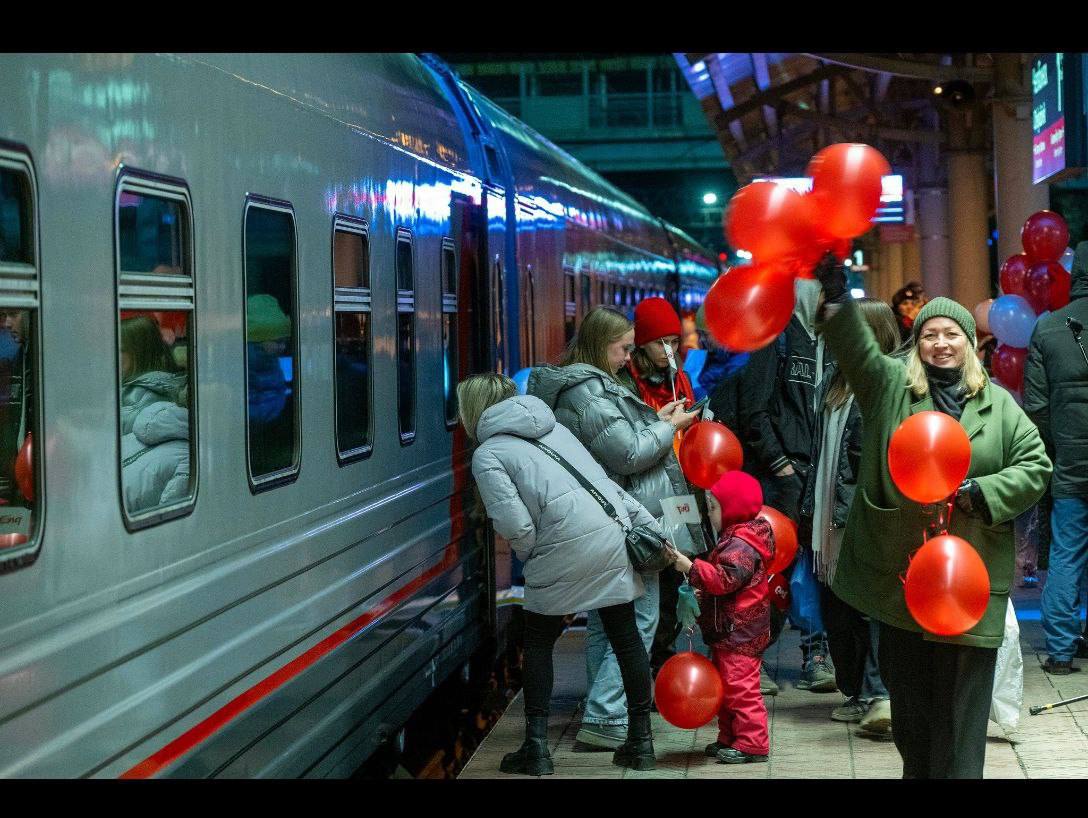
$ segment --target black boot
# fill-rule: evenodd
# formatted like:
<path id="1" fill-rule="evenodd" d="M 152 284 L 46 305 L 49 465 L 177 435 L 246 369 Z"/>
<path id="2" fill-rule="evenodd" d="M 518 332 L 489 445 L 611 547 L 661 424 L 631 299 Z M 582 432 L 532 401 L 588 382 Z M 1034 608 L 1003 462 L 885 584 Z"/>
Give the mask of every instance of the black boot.
<path id="1" fill-rule="evenodd" d="M 500 765 L 500 772 L 537 776 L 554 774 L 553 763 L 549 752 L 547 736 L 548 716 L 526 716 L 526 736 L 520 750 L 505 755 Z"/>
<path id="2" fill-rule="evenodd" d="M 656 763 L 651 730 L 650 713 L 642 714 L 629 714 L 629 720 L 627 738 L 626 742 L 615 751 L 613 758 L 613 764 L 641 771 L 655 770 Z"/>

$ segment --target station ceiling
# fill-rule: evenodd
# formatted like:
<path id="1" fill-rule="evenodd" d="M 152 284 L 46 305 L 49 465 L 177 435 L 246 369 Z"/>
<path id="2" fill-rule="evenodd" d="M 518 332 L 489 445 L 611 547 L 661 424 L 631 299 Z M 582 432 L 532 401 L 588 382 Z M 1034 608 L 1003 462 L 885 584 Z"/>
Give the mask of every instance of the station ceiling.
<path id="1" fill-rule="evenodd" d="M 988 54 L 859 53 L 695 53 L 673 54 L 700 103 L 741 185 L 758 175 L 801 175 L 810 157 L 824 145 L 844 141 L 862 141 L 877 147 L 895 166 L 913 163 L 918 146 L 939 144 L 944 141 L 937 108 L 962 93 L 970 105 L 992 80 L 992 57 Z M 934 93 L 938 85 L 945 95 Z"/>

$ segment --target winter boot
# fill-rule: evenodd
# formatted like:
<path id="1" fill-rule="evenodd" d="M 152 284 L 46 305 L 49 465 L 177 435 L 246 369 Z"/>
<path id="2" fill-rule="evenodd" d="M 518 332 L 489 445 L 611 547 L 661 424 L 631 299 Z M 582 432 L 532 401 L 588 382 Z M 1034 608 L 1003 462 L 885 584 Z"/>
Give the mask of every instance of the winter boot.
<path id="1" fill-rule="evenodd" d="M 553 774 L 554 770 L 552 759 L 549 752 L 547 738 L 548 716 L 526 716 L 526 737 L 520 749 L 504 756 L 500 765 L 500 772 L 537 776 Z"/>
<path id="2" fill-rule="evenodd" d="M 655 770 L 656 762 L 651 730 L 650 713 L 642 714 L 629 714 L 627 741 L 617 749 L 613 756 L 613 764 L 641 771 Z"/>

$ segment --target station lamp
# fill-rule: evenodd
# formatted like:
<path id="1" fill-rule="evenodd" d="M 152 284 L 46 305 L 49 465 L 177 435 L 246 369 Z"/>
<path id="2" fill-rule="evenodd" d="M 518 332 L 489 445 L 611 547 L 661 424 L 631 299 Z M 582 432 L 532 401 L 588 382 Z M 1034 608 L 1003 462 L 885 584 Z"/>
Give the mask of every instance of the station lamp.
<path id="1" fill-rule="evenodd" d="M 707 192 L 703 194 L 702 200 L 704 204 L 709 206 L 717 203 L 718 197 L 716 193 L 712 192 Z"/>

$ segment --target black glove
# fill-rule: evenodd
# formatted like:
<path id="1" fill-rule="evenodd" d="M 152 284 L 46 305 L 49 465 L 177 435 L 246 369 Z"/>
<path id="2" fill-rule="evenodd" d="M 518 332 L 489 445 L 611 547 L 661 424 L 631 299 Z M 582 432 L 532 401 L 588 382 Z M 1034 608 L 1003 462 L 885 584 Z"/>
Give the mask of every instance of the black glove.
<path id="1" fill-rule="evenodd" d="M 981 488 L 975 480 L 969 479 L 963 482 L 957 491 L 955 501 L 958 508 L 968 514 L 981 517 L 987 524 L 991 524 L 992 520 L 990 512 Z"/>
<path id="2" fill-rule="evenodd" d="M 825 303 L 831 304 L 844 303 L 849 300 L 847 288 L 846 268 L 837 260 L 833 253 L 828 252 L 814 270 L 814 275 L 821 284 L 825 298 Z"/>

